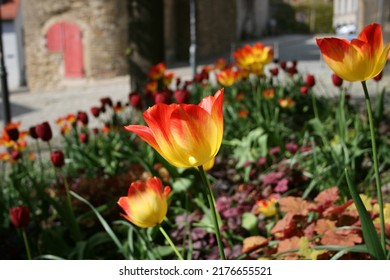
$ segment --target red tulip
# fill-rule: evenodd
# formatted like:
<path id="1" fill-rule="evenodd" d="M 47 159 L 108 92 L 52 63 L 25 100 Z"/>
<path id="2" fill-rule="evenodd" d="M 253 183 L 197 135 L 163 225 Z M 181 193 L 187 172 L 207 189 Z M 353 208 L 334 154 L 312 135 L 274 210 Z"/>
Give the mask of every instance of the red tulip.
<path id="1" fill-rule="evenodd" d="M 39 124 L 35 127 L 35 131 L 39 138 L 44 141 L 50 141 L 52 138 L 52 132 L 50 124 L 48 122 L 44 122 L 40 124 Z"/>
<path id="2" fill-rule="evenodd" d="M 301 96 L 302 95 L 306 95 L 308 93 L 309 89 L 310 88 L 306 86 L 302 86 L 300 89 Z"/>
<path id="3" fill-rule="evenodd" d="M 54 150 L 51 154 L 51 160 L 54 166 L 58 168 L 64 166 L 65 162 L 65 158 L 63 152 L 59 150 L 55 151 Z"/>
<path id="4" fill-rule="evenodd" d="M 89 139 L 89 137 L 87 133 L 80 133 L 79 135 L 79 139 L 81 143 L 88 143 Z"/>
<path id="5" fill-rule="evenodd" d="M 129 101 L 132 106 L 137 109 L 142 109 L 142 98 L 138 92 L 133 92 L 129 94 Z"/>
<path id="6" fill-rule="evenodd" d="M 94 117 L 99 117 L 100 113 L 100 108 L 95 106 L 91 108 L 91 112 Z"/>
<path id="7" fill-rule="evenodd" d="M 22 158 L 22 153 L 17 150 L 12 150 L 11 155 L 11 159 L 16 161 Z"/>
<path id="8" fill-rule="evenodd" d="M 312 75 L 310 74 L 306 76 L 306 85 L 309 87 L 313 87 L 315 84 L 315 77 Z"/>
<path id="9" fill-rule="evenodd" d="M 333 84 L 337 87 L 341 87 L 341 86 L 343 83 L 343 79 L 338 76 L 337 75 L 333 73 L 332 76 L 332 80 Z"/>
<path id="10" fill-rule="evenodd" d="M 79 111 L 77 115 L 77 120 L 81 122 L 84 125 L 88 125 L 89 120 L 88 117 L 87 113 L 83 111 Z"/>
<path id="11" fill-rule="evenodd" d="M 270 69 L 270 72 L 272 76 L 278 76 L 279 71 L 278 67 L 273 67 L 275 68 Z"/>
<path id="12" fill-rule="evenodd" d="M 176 90 L 174 94 L 175 96 L 175 100 L 176 98 L 177 103 L 188 103 L 189 95 L 190 94 L 188 90 L 184 89 L 180 90 Z"/>
<path id="13" fill-rule="evenodd" d="M 29 208 L 26 206 L 18 206 L 16 207 L 10 208 L 9 211 L 11 219 L 12 224 L 17 228 L 25 228 L 27 227 L 30 220 L 31 219 L 30 214 Z"/>
<path id="14" fill-rule="evenodd" d="M 113 103 L 111 99 L 112 98 L 106 97 L 105 98 L 101 98 L 100 100 L 102 107 L 105 107 L 106 105 L 110 107 L 114 106 L 113 105 Z"/>
<path id="15" fill-rule="evenodd" d="M 4 133 L 8 136 L 9 139 L 13 141 L 17 141 L 19 137 L 19 133 L 18 126 L 19 128 L 19 123 L 10 123 L 6 125 L 4 129 Z"/>
<path id="16" fill-rule="evenodd" d="M 36 132 L 36 128 L 37 127 L 33 126 L 29 128 L 29 134 L 33 139 L 37 139 L 39 138 Z"/>
<path id="17" fill-rule="evenodd" d="M 382 79 L 383 73 L 383 71 L 381 71 L 378 75 L 373 78 L 374 80 L 378 82 Z"/>

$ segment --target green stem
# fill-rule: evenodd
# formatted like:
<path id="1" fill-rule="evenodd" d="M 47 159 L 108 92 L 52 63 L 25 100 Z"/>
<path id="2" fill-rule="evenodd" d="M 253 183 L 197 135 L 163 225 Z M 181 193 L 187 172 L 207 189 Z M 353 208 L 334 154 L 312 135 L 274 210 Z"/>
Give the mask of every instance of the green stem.
<path id="1" fill-rule="evenodd" d="M 179 260 L 183 260 L 183 257 L 182 256 L 174 244 L 169 236 L 163 228 L 160 225 L 158 226 L 160 231 L 164 236 L 167 241 L 172 248 L 179 259 Z"/>
<path id="2" fill-rule="evenodd" d="M 310 88 L 310 90 L 309 94 L 311 95 L 313 110 L 315 118 L 319 120 L 318 110 L 316 101 L 315 96 L 312 90 Z"/>
<path id="3" fill-rule="evenodd" d="M 380 220 L 380 227 L 381 231 L 380 235 L 381 243 L 384 251 L 385 249 L 385 227 L 383 207 L 383 201 L 381 185 L 378 162 L 376 146 L 376 142 L 374 128 L 371 103 L 367 87 L 365 81 L 362 81 L 363 90 L 364 90 L 366 104 L 369 123 L 372 149 L 373 156 L 373 160 L 375 176 L 377 195 L 378 202 L 379 206 Z"/>
<path id="4" fill-rule="evenodd" d="M 41 170 L 41 180 L 42 182 L 43 172 L 44 171 L 42 157 L 40 146 L 38 140 L 36 140 L 36 146 L 38 154 L 38 158 Z"/>
<path id="5" fill-rule="evenodd" d="M 28 241 L 26 232 L 24 228 L 22 228 L 22 233 L 25 247 L 27 255 L 28 260 L 32 260 L 31 253 Z"/>
<path id="6" fill-rule="evenodd" d="M 81 235 L 79 226 L 76 220 L 76 219 L 72 205 L 70 191 L 68 182 L 66 178 L 59 169 L 59 172 L 61 175 L 63 179 L 66 193 L 67 199 L 67 203 L 70 215 L 71 215 L 71 226 L 73 233 L 75 241 L 80 241 L 81 239 Z"/>
<path id="7" fill-rule="evenodd" d="M 199 166 L 198 169 L 200 173 L 203 183 L 204 183 L 209 204 L 212 215 L 215 233 L 217 240 L 220 256 L 222 260 L 225 260 L 224 248 L 223 245 L 220 231 L 218 223 L 217 214 L 215 205 L 215 201 L 210 185 L 209 181 L 205 172 L 203 168 L 203 166 Z"/>

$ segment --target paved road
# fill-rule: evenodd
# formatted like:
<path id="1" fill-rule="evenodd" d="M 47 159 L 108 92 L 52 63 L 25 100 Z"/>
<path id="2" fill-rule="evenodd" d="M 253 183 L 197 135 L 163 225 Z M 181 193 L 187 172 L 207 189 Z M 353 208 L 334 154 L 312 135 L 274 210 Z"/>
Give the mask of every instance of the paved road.
<path id="1" fill-rule="evenodd" d="M 20 121 L 22 129 L 27 129 L 31 126 L 44 121 L 49 121 L 54 125 L 56 119 L 69 113 L 75 113 L 80 110 L 89 111 L 92 106 L 99 105 L 100 98 L 109 96 L 115 101 L 127 102 L 128 94 L 130 91 L 128 76 L 111 79 L 86 83 L 82 85 L 74 85 L 67 88 L 47 91 L 33 92 L 25 91 L 13 92 L 10 97 L 12 117 L 12 121 Z M 321 59 L 320 53 L 315 41 L 315 37 L 307 35 L 288 35 L 284 36 L 271 37 L 260 40 L 266 45 L 278 46 L 279 59 L 288 61 L 294 59 L 298 60 L 298 67 L 300 72 L 314 74 L 317 82 L 316 87 L 316 93 L 327 95 L 334 95 L 336 90 L 331 83 L 331 71 Z M 178 64 L 173 66 L 169 70 L 174 72 L 176 76 L 180 76 L 184 79 L 191 79 L 191 70 L 188 65 Z M 383 79 L 380 85 L 390 88 L 390 65 L 388 65 Z M 361 87 L 358 83 L 354 83 L 351 87 L 350 91 L 356 96 L 362 96 Z M 371 89 L 371 91 L 375 91 L 376 84 L 372 81 L 368 81 L 368 85 Z M 216 60 L 199 63 L 211 63 Z M 228 54 L 220 57 L 229 58 Z M 0 109 L 0 117 L 2 114 L 2 106 Z"/>

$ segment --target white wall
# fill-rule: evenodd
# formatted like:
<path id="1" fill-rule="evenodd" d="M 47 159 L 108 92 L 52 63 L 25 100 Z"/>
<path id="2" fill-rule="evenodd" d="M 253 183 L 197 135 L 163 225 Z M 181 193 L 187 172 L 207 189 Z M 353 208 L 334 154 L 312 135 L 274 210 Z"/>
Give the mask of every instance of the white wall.
<path id="1" fill-rule="evenodd" d="M 3 31 L 2 35 L 4 56 L 4 61 L 7 73 L 8 88 L 11 90 L 17 88 L 20 84 L 20 78 L 21 80 L 19 69 L 19 58 L 18 51 L 17 42 L 14 23 L 11 21 L 3 21 L 2 24 Z"/>
<path id="2" fill-rule="evenodd" d="M 4 61 L 7 73 L 8 88 L 12 90 L 16 89 L 25 84 L 25 66 L 24 49 L 22 29 L 23 27 L 21 7 L 19 7 L 19 11 L 16 18 L 12 21 L 10 20 L 2 21 L 2 36 L 4 56 Z"/>
<path id="3" fill-rule="evenodd" d="M 353 24 L 358 25 L 358 1 L 360 0 L 334 0 L 333 22 L 333 27 L 336 27 L 342 25 L 349 24 Z"/>

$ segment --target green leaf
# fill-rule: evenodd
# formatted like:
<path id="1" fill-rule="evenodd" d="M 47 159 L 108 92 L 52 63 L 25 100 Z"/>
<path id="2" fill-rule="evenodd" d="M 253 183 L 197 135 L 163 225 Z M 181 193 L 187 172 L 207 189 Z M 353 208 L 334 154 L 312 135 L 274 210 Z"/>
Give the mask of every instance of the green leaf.
<path id="1" fill-rule="evenodd" d="M 123 247 L 119 240 L 111 228 L 102 216 L 91 203 L 90 203 L 82 197 L 72 191 L 70 191 L 71 195 L 75 197 L 75 198 L 88 205 L 92 210 L 95 214 L 105 230 L 112 240 L 116 245 L 121 253 L 123 253 Z"/>
<path id="2" fill-rule="evenodd" d="M 247 230 L 252 234 L 250 235 L 258 235 L 258 218 L 253 214 L 249 212 L 247 212 L 243 214 L 242 218 L 242 222 L 241 226 Z"/>
<path id="3" fill-rule="evenodd" d="M 366 244 L 367 248 L 369 254 L 376 259 L 381 260 L 385 260 L 386 256 L 384 250 L 381 245 L 380 240 L 373 223 L 371 218 L 362 201 L 357 191 L 352 185 L 347 169 L 345 169 L 345 173 L 349 190 L 356 207 L 358 211 L 362 226 L 363 237 Z"/>

